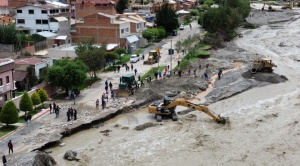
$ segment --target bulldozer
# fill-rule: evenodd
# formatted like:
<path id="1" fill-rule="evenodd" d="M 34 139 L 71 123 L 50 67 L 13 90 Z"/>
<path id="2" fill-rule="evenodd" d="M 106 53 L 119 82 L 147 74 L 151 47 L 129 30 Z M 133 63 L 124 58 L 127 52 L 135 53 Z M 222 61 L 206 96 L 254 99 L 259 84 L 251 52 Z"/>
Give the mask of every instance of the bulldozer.
<path id="1" fill-rule="evenodd" d="M 113 89 L 113 90 L 116 95 L 116 97 L 126 97 L 130 96 L 131 93 L 136 89 L 137 83 L 135 79 L 135 78 L 134 74 L 129 74 L 122 76 L 121 81 L 121 83 L 119 85 L 118 89 Z"/>
<path id="2" fill-rule="evenodd" d="M 220 116 L 218 116 L 216 115 L 205 106 L 192 103 L 183 99 L 180 99 L 166 98 L 162 101 L 163 100 L 156 101 L 149 105 L 148 110 L 150 114 L 155 114 L 155 115 L 157 122 L 161 122 L 163 118 L 163 117 L 167 117 L 172 118 L 173 121 L 177 121 L 178 119 L 176 111 L 175 113 L 175 108 L 178 106 L 182 106 L 190 108 L 194 110 L 202 111 L 211 117 L 217 122 L 222 124 L 226 124 L 226 119 Z"/>
<path id="3" fill-rule="evenodd" d="M 151 50 L 149 53 L 148 59 L 145 61 L 144 60 L 144 64 L 149 64 L 147 65 L 151 64 L 158 63 L 161 56 L 160 57 L 160 52 L 158 48 L 154 49 L 156 50 Z"/>
<path id="4" fill-rule="evenodd" d="M 278 67 L 273 63 L 271 58 L 258 58 L 253 61 L 253 65 L 251 70 L 249 71 L 253 74 L 257 73 L 258 72 L 271 72 L 274 70 L 271 68 L 276 67 Z"/>

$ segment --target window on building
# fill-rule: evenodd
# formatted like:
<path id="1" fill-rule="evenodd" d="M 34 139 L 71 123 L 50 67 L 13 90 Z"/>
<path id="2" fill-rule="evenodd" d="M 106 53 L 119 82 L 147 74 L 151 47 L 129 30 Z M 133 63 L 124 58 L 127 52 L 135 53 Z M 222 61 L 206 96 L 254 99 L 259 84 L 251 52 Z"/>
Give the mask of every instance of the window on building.
<path id="1" fill-rule="evenodd" d="M 42 20 L 42 24 L 48 24 L 48 20 Z"/>
<path id="2" fill-rule="evenodd" d="M 140 23 L 137 24 L 137 29 L 140 29 Z"/>
<path id="3" fill-rule="evenodd" d="M 41 24 L 43 22 L 40 20 L 36 20 L 36 24 Z"/>
<path id="4" fill-rule="evenodd" d="M 34 14 L 34 10 L 28 10 L 28 14 Z"/>
<path id="5" fill-rule="evenodd" d="M 121 29 L 121 34 L 125 33 L 124 32 L 124 29 Z"/>
<path id="6" fill-rule="evenodd" d="M 59 13 L 59 10 L 57 9 L 56 8 L 55 13 Z"/>
<path id="7" fill-rule="evenodd" d="M 0 86 L 4 85 L 3 84 L 2 78 L 0 78 Z"/>
<path id="8" fill-rule="evenodd" d="M 17 13 L 22 13 L 22 10 L 17 10 Z"/>
<path id="9" fill-rule="evenodd" d="M 125 31 L 128 32 L 129 32 L 129 28 L 126 28 Z"/>
<path id="10" fill-rule="evenodd" d="M 69 12 L 69 9 L 66 9 L 66 12 Z"/>
<path id="11" fill-rule="evenodd" d="M 20 24 L 25 24 L 25 20 L 23 19 L 17 19 L 17 23 Z"/>
<path id="12" fill-rule="evenodd" d="M 54 13 L 53 12 L 53 10 L 50 10 L 50 14 Z"/>
<path id="13" fill-rule="evenodd" d="M 9 76 L 6 76 L 6 84 L 10 83 L 9 80 Z"/>
<path id="14" fill-rule="evenodd" d="M 61 12 L 65 12 L 66 10 L 65 9 L 61 9 Z"/>
<path id="15" fill-rule="evenodd" d="M 5 101 L 9 100 L 7 98 L 7 94 L 4 94 L 3 96 L 3 100 Z"/>
<path id="16" fill-rule="evenodd" d="M 37 32 L 41 32 L 42 30 L 41 29 L 37 29 Z"/>
<path id="17" fill-rule="evenodd" d="M 43 14 L 47 14 L 48 13 L 47 10 L 41 10 L 42 15 Z"/>

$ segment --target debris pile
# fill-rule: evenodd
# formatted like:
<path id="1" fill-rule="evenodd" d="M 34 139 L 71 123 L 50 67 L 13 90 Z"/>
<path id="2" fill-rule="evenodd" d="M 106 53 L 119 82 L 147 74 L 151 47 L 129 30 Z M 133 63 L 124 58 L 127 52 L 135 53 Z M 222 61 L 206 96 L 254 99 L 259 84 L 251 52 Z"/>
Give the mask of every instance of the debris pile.
<path id="1" fill-rule="evenodd" d="M 152 122 L 148 122 L 146 123 L 145 123 L 141 125 L 135 127 L 134 129 L 138 131 L 141 131 L 147 128 L 157 126 L 155 125 L 159 125 Z"/>

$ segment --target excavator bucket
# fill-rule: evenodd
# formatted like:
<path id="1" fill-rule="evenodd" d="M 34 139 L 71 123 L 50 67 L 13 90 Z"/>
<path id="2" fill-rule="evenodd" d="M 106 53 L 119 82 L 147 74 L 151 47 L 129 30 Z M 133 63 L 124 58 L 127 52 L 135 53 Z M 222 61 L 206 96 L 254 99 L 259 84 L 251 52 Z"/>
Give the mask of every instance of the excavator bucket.
<path id="1" fill-rule="evenodd" d="M 218 118 L 219 116 L 219 120 L 216 121 L 221 124 L 226 124 L 227 122 L 227 120 L 228 118 L 221 117 L 219 114 Z"/>

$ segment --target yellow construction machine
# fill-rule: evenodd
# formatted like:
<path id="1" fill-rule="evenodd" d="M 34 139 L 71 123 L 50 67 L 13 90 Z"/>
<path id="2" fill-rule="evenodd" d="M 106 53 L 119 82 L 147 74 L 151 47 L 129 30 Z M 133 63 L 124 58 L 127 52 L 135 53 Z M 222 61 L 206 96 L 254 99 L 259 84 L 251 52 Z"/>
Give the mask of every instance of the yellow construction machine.
<path id="1" fill-rule="evenodd" d="M 268 11 L 271 11 L 272 12 L 277 10 L 270 5 L 272 4 L 264 3 L 263 8 L 262 6 L 262 10 L 266 10 L 264 8 L 266 4 L 270 6 L 268 6 Z"/>
<path id="2" fill-rule="evenodd" d="M 163 116 L 172 118 L 173 122 L 174 121 L 178 120 L 177 114 L 175 111 L 176 106 L 182 106 L 190 108 L 194 110 L 202 111 L 211 117 L 219 123 L 224 124 L 226 123 L 226 119 L 220 116 L 218 116 L 216 115 L 205 106 L 192 103 L 183 99 L 177 99 L 175 100 L 171 98 L 166 98 L 162 101 L 156 101 L 149 105 L 148 110 L 150 114 L 155 114 L 157 122 L 161 122 L 163 117 Z"/>
<path id="3" fill-rule="evenodd" d="M 149 53 L 148 59 L 145 61 L 144 60 L 144 64 L 151 64 L 149 65 L 156 63 L 158 63 L 160 58 L 161 58 L 160 53 L 160 51 L 157 47 L 155 50 L 151 50 Z"/>
<path id="4" fill-rule="evenodd" d="M 249 71 L 253 74 L 257 73 L 258 72 L 271 72 L 274 70 L 271 68 L 276 67 L 278 67 L 273 63 L 271 58 L 258 58 L 253 61 L 253 65 L 251 70 Z"/>

